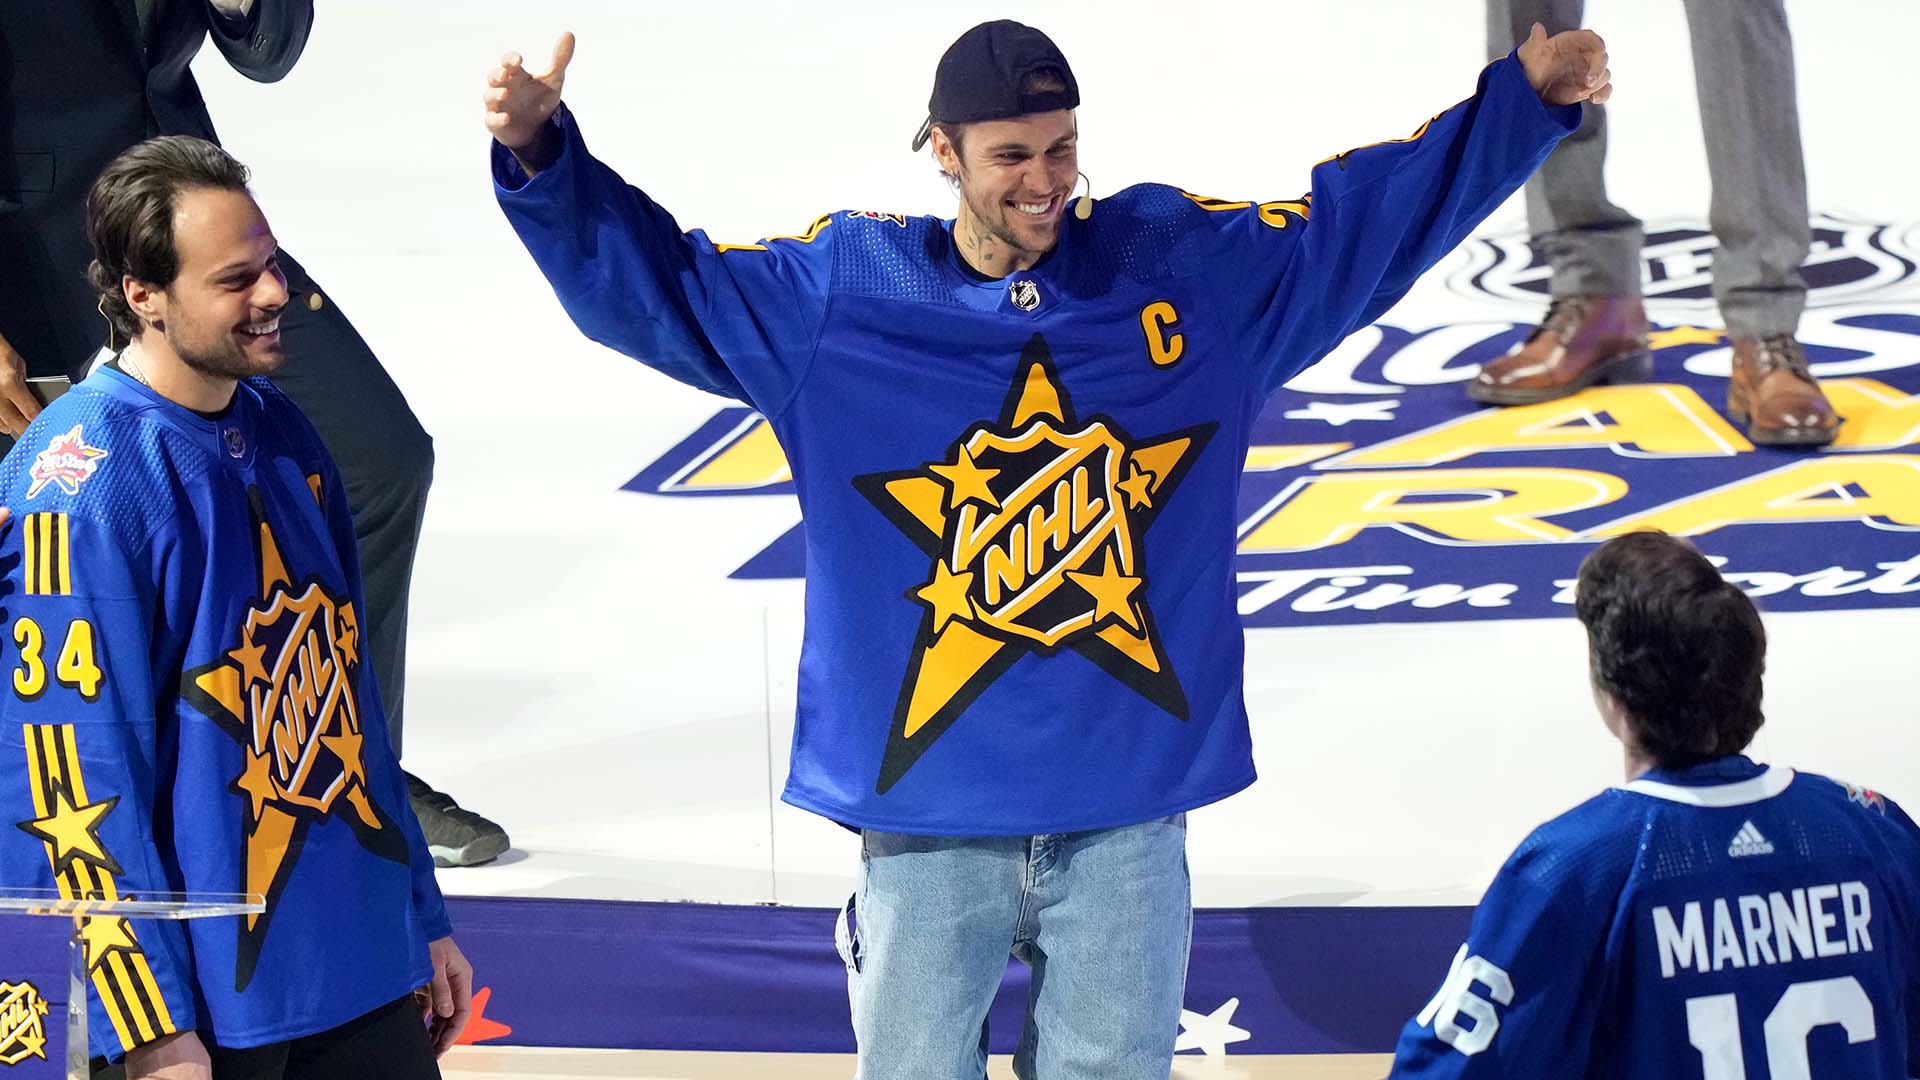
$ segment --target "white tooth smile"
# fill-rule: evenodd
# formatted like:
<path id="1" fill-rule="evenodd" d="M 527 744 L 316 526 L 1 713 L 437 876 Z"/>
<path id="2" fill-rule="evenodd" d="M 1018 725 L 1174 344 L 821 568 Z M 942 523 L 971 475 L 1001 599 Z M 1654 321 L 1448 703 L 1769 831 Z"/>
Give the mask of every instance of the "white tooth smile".
<path id="1" fill-rule="evenodd" d="M 244 328 L 244 332 L 257 336 L 264 336 L 278 331 L 280 321 L 277 317 L 269 322 Z"/>
<path id="2" fill-rule="evenodd" d="M 1036 216 L 1046 213 L 1052 205 L 1052 199 L 1038 203 L 1027 203 L 1015 202 L 1014 205 L 1016 209 L 1023 213 Z"/>

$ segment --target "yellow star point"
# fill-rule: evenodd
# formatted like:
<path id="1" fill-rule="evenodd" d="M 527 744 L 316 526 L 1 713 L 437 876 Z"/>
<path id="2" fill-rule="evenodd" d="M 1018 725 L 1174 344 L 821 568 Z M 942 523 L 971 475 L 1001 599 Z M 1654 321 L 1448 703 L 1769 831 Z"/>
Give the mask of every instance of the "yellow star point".
<path id="1" fill-rule="evenodd" d="M 1683 345 L 1696 344 L 1714 344 L 1722 340 L 1725 336 L 1722 331 L 1699 327 L 1683 325 L 1666 329 L 1654 331 L 1649 334 L 1649 348 L 1655 351 Z"/>
<path id="2" fill-rule="evenodd" d="M 362 736 L 358 731 L 348 730 L 343 722 L 339 733 L 320 736 L 321 743 L 339 758 L 346 774 L 354 778 L 364 778 L 364 770 L 362 762 Z"/>
<path id="3" fill-rule="evenodd" d="M 972 571 L 952 572 L 943 558 L 934 563 L 934 579 L 916 590 L 914 595 L 931 608 L 934 621 L 933 629 L 936 636 L 954 619 L 966 620 L 974 614 L 972 602 L 968 594 L 974 577 Z"/>
<path id="4" fill-rule="evenodd" d="M 35 1056 L 46 1060 L 45 1046 L 47 1041 L 45 1034 L 38 1035 L 23 1032 L 17 1038 L 18 1053 L 15 1060 L 24 1060 L 26 1056 Z M 45 1015 L 46 1011 L 44 1005 L 36 1006 L 36 1014 Z"/>
<path id="5" fill-rule="evenodd" d="M 378 813 L 372 804 L 368 795 L 366 785 L 363 781 L 347 788 L 345 792 L 345 799 L 361 822 L 370 830 L 377 831 L 384 828 Z"/>
<path id="6" fill-rule="evenodd" d="M 1152 508 L 1151 488 L 1154 482 L 1153 474 L 1144 470 L 1136 463 L 1131 463 L 1131 472 L 1127 479 L 1117 482 L 1116 487 L 1125 495 L 1128 509 Z"/>
<path id="7" fill-rule="evenodd" d="M 240 667 L 243 679 L 249 685 L 256 682 L 265 684 L 270 679 L 264 665 L 265 646 L 249 641 L 227 653 Z"/>
<path id="8" fill-rule="evenodd" d="M 267 755 L 252 753 L 249 749 L 247 763 L 241 776 L 236 783 L 239 789 L 249 796 L 250 821 L 257 822 L 261 819 L 264 805 L 278 798 L 275 788 Z"/>
<path id="9" fill-rule="evenodd" d="M 339 624 L 336 636 L 336 644 L 341 654 L 343 662 L 349 665 L 357 665 L 359 657 L 358 652 L 359 635 L 356 615 L 352 604 L 348 603 L 341 606 L 339 613 Z"/>
<path id="10" fill-rule="evenodd" d="M 56 871 L 77 859 L 96 865 L 112 865 L 99 835 L 102 819 L 117 803 L 117 797 L 82 805 L 76 804 L 71 793 L 64 788 L 56 788 L 54 792 L 56 804 L 48 815 L 22 824 L 26 830 L 40 838 L 51 847 Z"/>
<path id="11" fill-rule="evenodd" d="M 1011 426 L 1018 429 L 1037 416 L 1047 416 L 1063 422 L 1067 419 L 1062 397 L 1061 387 L 1050 378 L 1046 366 L 1036 363 L 1028 367 Z"/>
<path id="12" fill-rule="evenodd" d="M 956 462 L 929 465 L 928 469 L 947 483 L 949 489 L 948 508 L 956 509 L 967 501 L 977 501 L 992 509 L 998 509 L 1001 503 L 988 487 L 988 481 L 999 475 L 1001 470 L 982 468 L 975 461 L 968 447 L 963 444 L 959 449 Z"/>
<path id="13" fill-rule="evenodd" d="M 1117 561 L 1110 552 L 1105 568 L 1097 574 L 1080 571 L 1068 571 L 1065 576 L 1075 584 L 1086 590 L 1095 600 L 1095 624 L 1111 616 L 1137 633 L 1141 627 L 1131 598 L 1143 582 L 1141 578 L 1122 574 L 1116 566 Z"/>
<path id="14" fill-rule="evenodd" d="M 85 949 L 86 964 L 89 971 L 95 969 L 112 951 L 130 951 L 137 948 L 130 923 L 124 918 L 96 916 L 84 920 L 80 935 Z"/>

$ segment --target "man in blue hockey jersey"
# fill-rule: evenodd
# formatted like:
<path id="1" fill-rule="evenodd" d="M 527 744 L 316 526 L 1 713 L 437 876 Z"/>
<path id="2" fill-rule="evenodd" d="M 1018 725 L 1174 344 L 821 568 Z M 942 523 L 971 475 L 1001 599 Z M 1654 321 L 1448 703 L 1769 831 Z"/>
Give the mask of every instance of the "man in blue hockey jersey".
<path id="1" fill-rule="evenodd" d="M 1384 310 L 1516 188 L 1578 119 L 1572 104 L 1611 93 L 1603 45 L 1590 31 L 1532 38 L 1483 72 L 1478 92 L 1402 140 L 1342 153 L 1315 168 L 1311 195 L 1256 205 L 1147 184 L 1075 204 L 1077 82 L 1062 53 L 1039 31 L 1004 20 L 971 28 L 942 57 L 916 151 L 927 142 L 960 197 L 955 220 L 866 211 L 828 213 L 798 235 L 727 245 L 691 231 L 593 157 L 560 94 L 574 39 L 562 37 L 549 72 L 535 77 L 511 54 L 491 75 L 485 98 L 498 200 L 582 331 L 684 382 L 748 402 L 768 418 L 790 460 L 808 531 L 806 623 L 787 801 L 861 831 L 863 874 L 840 933 L 865 1080 L 979 1080 L 984 1066 L 984 1020 L 1012 950 L 1035 970 L 1017 1069 L 1025 1077 L 1165 1080 L 1175 1040 L 1191 925 L 1184 814 L 1253 782 L 1233 570 L 1235 499 L 1252 421 L 1268 393 Z"/>
<path id="2" fill-rule="evenodd" d="M 0 694 L 0 812 L 0 884 L 111 898 L 180 891 L 264 896 L 264 913 L 186 923 L 94 917 L 85 926 L 91 1044 L 100 1068 L 171 1080 L 275 1080 L 436 1077 L 435 1050 L 450 1046 L 465 1018 L 472 972 L 458 950 L 390 742 L 361 627 L 364 608 L 353 524 L 338 472 L 309 423 L 264 377 L 280 364 L 279 315 L 288 297 L 273 235 L 246 188 L 246 169 L 211 142 L 175 135 L 137 144 L 110 163 L 89 192 L 87 226 L 102 311 L 129 343 L 118 357 L 44 410 L 0 465 L 0 499 L 9 509 L 11 693 Z"/>
<path id="3" fill-rule="evenodd" d="M 1537 829 L 1508 860 L 1488 890 L 1442 987 L 1401 1036 L 1392 1077 L 1472 1080 L 1897 1080 L 1920 1075 L 1920 830 L 1901 809 L 1877 792 L 1789 768 L 1760 766 L 1741 754 L 1760 726 L 1765 635 L 1753 603 L 1690 545 L 1661 533 L 1646 531 L 1609 540 L 1585 561 L 1578 576 L 1576 612 L 1589 633 L 1589 676 L 1602 720 L 1625 748 L 1626 781 Z"/>

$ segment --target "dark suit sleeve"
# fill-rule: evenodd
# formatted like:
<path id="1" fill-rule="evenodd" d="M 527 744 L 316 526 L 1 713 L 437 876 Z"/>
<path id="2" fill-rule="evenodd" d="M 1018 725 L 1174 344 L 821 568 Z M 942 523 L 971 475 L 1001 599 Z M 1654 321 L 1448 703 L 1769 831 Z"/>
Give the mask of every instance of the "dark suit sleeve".
<path id="1" fill-rule="evenodd" d="M 257 0 L 245 19 L 231 19 L 205 0 L 200 0 L 206 8 L 211 39 L 234 69 L 257 82 L 275 82 L 285 77 L 292 69 L 306 46 L 314 16 L 312 0 Z"/>

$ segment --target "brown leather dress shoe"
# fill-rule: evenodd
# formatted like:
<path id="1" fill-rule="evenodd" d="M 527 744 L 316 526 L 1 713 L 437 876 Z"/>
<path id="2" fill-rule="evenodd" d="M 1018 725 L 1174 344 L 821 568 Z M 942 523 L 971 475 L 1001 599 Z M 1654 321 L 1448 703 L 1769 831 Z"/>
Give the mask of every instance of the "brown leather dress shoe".
<path id="1" fill-rule="evenodd" d="M 1647 340 L 1648 326 L 1641 298 L 1592 296 L 1553 299 L 1545 318 L 1520 348 L 1485 367 L 1467 388 L 1472 400 L 1495 405 L 1531 404 L 1571 395 L 1593 384 L 1649 378 L 1653 361 Z"/>
<path id="2" fill-rule="evenodd" d="M 1735 339 L 1733 365 L 1728 390 L 1728 412 L 1735 421 L 1747 426 L 1749 438 L 1756 444 L 1783 446 L 1819 446 L 1832 442 L 1842 421 L 1812 376 L 1802 346 L 1789 334 L 1756 339 Z"/>

